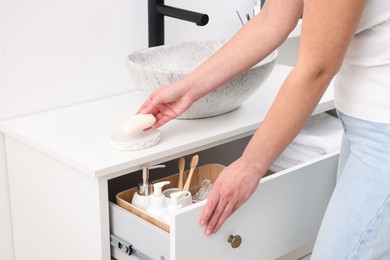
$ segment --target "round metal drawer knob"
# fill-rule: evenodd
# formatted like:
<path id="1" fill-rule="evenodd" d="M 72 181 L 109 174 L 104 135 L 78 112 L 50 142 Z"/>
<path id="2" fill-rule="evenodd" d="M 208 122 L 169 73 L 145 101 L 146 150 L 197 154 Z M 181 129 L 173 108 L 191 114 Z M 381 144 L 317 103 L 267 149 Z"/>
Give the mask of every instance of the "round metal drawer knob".
<path id="1" fill-rule="evenodd" d="M 232 248 L 238 248 L 241 244 L 242 240 L 240 235 L 234 235 L 236 236 L 230 235 L 228 238 L 228 242 L 231 244 Z"/>

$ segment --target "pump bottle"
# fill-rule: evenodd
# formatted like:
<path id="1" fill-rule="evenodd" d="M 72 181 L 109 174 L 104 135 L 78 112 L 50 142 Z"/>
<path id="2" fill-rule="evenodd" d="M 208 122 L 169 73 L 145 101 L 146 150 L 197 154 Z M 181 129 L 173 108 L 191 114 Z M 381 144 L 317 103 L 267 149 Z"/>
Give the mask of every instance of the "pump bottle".
<path id="1" fill-rule="evenodd" d="M 150 199 L 150 203 L 149 207 L 147 207 L 146 211 L 150 214 L 157 218 L 161 220 L 164 220 L 164 218 L 167 213 L 167 207 L 165 201 L 165 197 L 162 193 L 162 188 L 166 185 L 170 184 L 170 181 L 162 181 L 164 182 L 160 182 L 153 184 L 153 188 L 154 190 L 153 194 Z"/>
<path id="2" fill-rule="evenodd" d="M 142 170 L 142 176 L 143 182 L 138 184 L 137 187 L 137 191 L 133 196 L 131 203 L 136 207 L 142 210 L 146 210 L 149 205 L 150 205 L 152 190 L 152 184 L 151 186 L 148 182 L 149 176 L 149 171 L 150 169 L 163 168 L 166 166 L 164 165 L 157 165 L 153 166 L 144 166 Z"/>

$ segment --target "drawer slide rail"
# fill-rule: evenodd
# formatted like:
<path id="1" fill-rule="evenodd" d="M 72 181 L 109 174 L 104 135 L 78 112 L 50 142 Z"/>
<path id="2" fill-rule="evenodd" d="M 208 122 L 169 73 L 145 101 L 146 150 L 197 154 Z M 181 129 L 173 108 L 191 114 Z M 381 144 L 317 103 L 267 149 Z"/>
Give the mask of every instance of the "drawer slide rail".
<path id="1" fill-rule="evenodd" d="M 119 249 L 124 253 L 128 255 L 132 255 L 137 257 L 138 259 L 143 260 L 154 260 L 141 252 L 134 247 L 129 243 L 121 238 L 113 234 L 110 234 L 110 244 L 114 247 Z"/>

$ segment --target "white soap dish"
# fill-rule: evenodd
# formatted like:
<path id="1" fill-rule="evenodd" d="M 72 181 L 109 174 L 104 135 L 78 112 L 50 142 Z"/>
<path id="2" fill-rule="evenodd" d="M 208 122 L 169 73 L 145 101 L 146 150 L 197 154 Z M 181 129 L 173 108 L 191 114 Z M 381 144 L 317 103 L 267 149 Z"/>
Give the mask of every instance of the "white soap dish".
<path id="1" fill-rule="evenodd" d="M 131 151 L 145 149 L 153 146 L 159 143 L 160 139 L 160 131 L 157 129 L 152 129 L 147 131 L 142 131 L 138 133 L 132 135 L 128 135 L 121 131 L 117 131 L 110 135 L 109 139 L 111 147 L 118 150 L 127 151 Z"/>

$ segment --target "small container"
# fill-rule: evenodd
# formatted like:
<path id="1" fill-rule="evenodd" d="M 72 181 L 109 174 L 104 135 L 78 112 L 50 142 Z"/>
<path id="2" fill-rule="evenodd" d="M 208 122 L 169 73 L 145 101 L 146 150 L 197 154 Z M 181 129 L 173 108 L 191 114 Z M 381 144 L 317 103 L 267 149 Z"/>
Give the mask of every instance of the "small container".
<path id="1" fill-rule="evenodd" d="M 185 192 L 181 194 L 180 198 L 178 198 L 178 203 L 183 207 L 187 206 L 192 204 L 192 196 L 190 192 L 189 191 L 185 191 Z M 166 189 L 163 193 L 165 197 L 166 203 L 168 205 L 172 204 L 171 203 L 171 195 L 175 193 L 179 192 L 178 188 L 169 188 L 171 189 Z"/>
<path id="2" fill-rule="evenodd" d="M 188 196 L 189 191 L 177 191 L 179 192 L 174 192 L 170 194 L 170 202 L 167 207 L 168 209 L 168 211 L 164 219 L 167 223 L 170 223 L 170 219 L 173 213 L 177 210 L 183 207 L 179 202 L 179 200 L 181 196 L 185 197 Z"/>
<path id="3" fill-rule="evenodd" d="M 213 184 L 211 180 L 209 179 L 205 179 L 202 181 L 202 185 L 201 187 L 198 191 L 193 197 L 193 201 L 194 203 L 207 199 L 210 192 Z"/>

